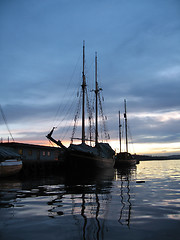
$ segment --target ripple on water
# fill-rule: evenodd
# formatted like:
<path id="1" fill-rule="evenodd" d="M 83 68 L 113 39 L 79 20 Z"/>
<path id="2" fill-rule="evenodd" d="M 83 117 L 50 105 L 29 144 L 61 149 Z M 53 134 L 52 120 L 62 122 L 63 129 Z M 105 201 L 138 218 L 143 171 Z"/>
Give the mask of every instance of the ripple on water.
<path id="1" fill-rule="evenodd" d="M 140 162 L 136 169 L 125 169 L 115 170 L 111 177 L 90 179 L 74 179 L 70 182 L 65 178 L 56 176 L 43 178 L 20 180 L 6 182 L 0 181 L 0 232 L 2 240 L 7 239 L 30 239 L 40 237 L 44 239 L 117 239 L 145 239 L 179 239 L 180 231 L 179 227 L 180 221 L 180 162 L 167 161 L 155 162 Z"/>

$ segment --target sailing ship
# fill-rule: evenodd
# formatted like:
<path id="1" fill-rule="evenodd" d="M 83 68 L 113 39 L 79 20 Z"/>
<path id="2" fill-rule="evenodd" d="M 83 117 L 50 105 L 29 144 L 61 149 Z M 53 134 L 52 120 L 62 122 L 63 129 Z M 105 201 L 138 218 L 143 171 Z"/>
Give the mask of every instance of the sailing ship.
<path id="1" fill-rule="evenodd" d="M 115 152 L 108 143 L 99 142 L 98 139 L 98 95 L 100 90 L 103 90 L 98 86 L 97 75 L 97 53 L 95 56 L 95 90 L 94 90 L 96 98 L 95 109 L 95 146 L 91 146 L 86 144 L 85 129 L 85 94 L 87 94 L 86 87 L 85 64 L 85 45 L 83 41 L 83 61 L 82 82 L 82 86 L 81 84 L 82 90 L 82 131 L 81 144 L 73 144 L 71 143 L 69 147 L 64 146 L 60 140 L 55 140 L 52 136 L 55 126 L 51 131 L 46 137 L 53 142 L 59 146 L 64 150 L 65 160 L 65 165 L 69 167 L 81 169 L 85 169 L 94 168 L 92 169 L 101 168 L 113 168 L 115 163 L 114 156 Z"/>
<path id="2" fill-rule="evenodd" d="M 122 150 L 121 143 L 121 126 L 122 128 L 120 116 L 120 110 L 119 113 L 119 137 L 120 147 L 120 151 L 115 157 L 115 168 L 118 168 L 122 166 L 131 166 L 136 165 L 136 160 L 128 151 L 128 137 L 127 130 L 128 128 L 127 123 L 127 119 L 126 104 L 126 100 L 124 100 L 124 106 L 125 110 L 124 114 L 125 130 L 126 151 L 123 152 Z"/>

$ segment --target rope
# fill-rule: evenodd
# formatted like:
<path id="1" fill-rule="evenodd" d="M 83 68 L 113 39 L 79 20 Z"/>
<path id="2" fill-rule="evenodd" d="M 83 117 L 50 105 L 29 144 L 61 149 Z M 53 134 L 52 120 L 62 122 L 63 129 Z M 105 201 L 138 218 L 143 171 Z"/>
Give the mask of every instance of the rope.
<path id="1" fill-rule="evenodd" d="M 105 121 L 105 117 L 103 111 L 102 104 L 100 96 L 100 94 L 98 94 L 99 101 L 100 111 L 103 123 L 103 127 L 105 136 L 105 138 L 107 141 L 110 137 L 108 133 L 107 128 Z"/>
<path id="2" fill-rule="evenodd" d="M 71 142 L 72 144 L 73 140 L 77 126 L 77 122 L 79 118 L 81 105 L 80 105 L 82 94 L 82 93 L 81 91 L 79 98 L 77 109 L 74 120 L 74 124 L 72 133 Z"/>
<path id="3" fill-rule="evenodd" d="M 95 134 L 95 127 L 93 119 L 93 109 L 92 111 L 93 106 L 91 105 L 90 104 L 89 98 L 88 95 L 87 88 L 86 91 L 86 101 L 88 113 L 89 126 L 89 130 L 90 140 L 92 140 L 92 134 Z"/>
<path id="4" fill-rule="evenodd" d="M 72 89 L 69 87 L 72 87 L 72 81 L 74 77 L 78 64 L 79 60 L 81 56 L 81 53 L 78 58 L 73 72 L 71 76 L 65 91 L 64 92 L 62 99 L 64 99 L 67 95 L 71 95 L 69 94 L 68 93 L 69 89 Z M 67 105 L 64 105 L 64 108 L 63 105 L 64 104 L 60 103 L 56 112 L 53 122 L 53 126 L 57 125 L 55 124 L 58 120 L 58 116 L 61 111 L 61 115 L 63 115 L 63 114 L 67 108 Z M 66 111 L 65 116 L 60 122 L 58 126 L 59 126 L 62 121 L 64 121 L 64 119 L 65 119 L 68 112 L 67 113 Z M 75 96 L 75 94 L 71 94 L 72 97 L 72 95 Z M 75 93 L 75 90 L 74 91 Z"/>
<path id="5" fill-rule="evenodd" d="M 134 145 L 133 141 L 132 136 L 129 125 L 128 126 L 128 131 L 130 136 L 131 142 L 133 153 L 135 152 L 134 150 L 134 146 L 133 143 Z"/>
<path id="6" fill-rule="evenodd" d="M 14 141 L 14 139 L 10 130 L 8 126 L 7 120 L 4 113 L 2 108 L 0 104 L 0 108 L 1 114 L 2 116 L 8 131 L 13 141 Z"/>

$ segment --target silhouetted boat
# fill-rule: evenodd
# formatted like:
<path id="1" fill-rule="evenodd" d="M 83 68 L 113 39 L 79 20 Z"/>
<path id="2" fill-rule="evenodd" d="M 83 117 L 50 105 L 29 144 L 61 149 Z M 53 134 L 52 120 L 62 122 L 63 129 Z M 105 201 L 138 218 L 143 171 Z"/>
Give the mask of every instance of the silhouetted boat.
<path id="1" fill-rule="evenodd" d="M 115 161 L 113 157 L 115 153 L 108 143 L 103 143 L 98 142 L 98 95 L 100 90 L 102 90 L 102 89 L 98 87 L 97 76 L 97 54 L 95 57 L 95 90 L 94 90 L 96 98 L 96 102 L 95 107 L 96 111 L 95 116 L 95 146 L 90 146 L 85 143 L 86 142 L 85 135 L 85 105 L 86 83 L 86 79 L 84 70 L 85 58 L 85 46 L 83 43 L 83 61 L 82 84 L 82 133 L 81 144 L 75 145 L 77 144 L 71 144 L 68 148 L 64 146 L 60 140 L 55 140 L 52 136 L 53 132 L 55 128 L 53 128 L 49 134 L 46 137 L 50 140 L 58 145 L 64 150 L 65 158 L 65 163 L 68 167 L 72 167 L 72 168 L 76 167 L 80 169 L 83 168 L 87 169 L 92 168 L 113 168 Z"/>
<path id="2" fill-rule="evenodd" d="M 20 159 L 20 155 L 6 148 L 2 147 L 0 147 L 0 177 L 5 177 L 14 175 L 18 173 L 19 173 L 22 168 L 22 161 Z"/>
<path id="3" fill-rule="evenodd" d="M 136 165 L 136 160 L 130 153 L 126 152 L 120 152 L 122 153 L 118 153 L 115 157 L 115 168 L 117 168 L 123 166 L 129 166 Z"/>
<path id="4" fill-rule="evenodd" d="M 120 114 L 120 110 L 119 113 L 119 135 L 120 147 L 120 151 L 115 157 L 115 168 L 118 168 L 122 166 L 131 166 L 136 164 L 136 160 L 128 151 L 128 143 L 127 126 L 127 121 L 126 104 L 126 100 L 124 100 L 125 111 L 124 113 L 125 127 L 126 143 L 126 151 L 124 152 L 121 151 L 121 127 Z"/>

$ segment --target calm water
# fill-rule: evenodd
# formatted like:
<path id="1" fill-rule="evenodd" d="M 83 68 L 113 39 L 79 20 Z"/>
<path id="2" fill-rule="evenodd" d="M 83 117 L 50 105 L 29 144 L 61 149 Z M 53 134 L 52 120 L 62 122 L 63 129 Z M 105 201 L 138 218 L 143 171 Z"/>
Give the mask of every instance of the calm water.
<path id="1" fill-rule="evenodd" d="M 88 172 L 80 176 L 70 173 L 66 175 L 52 176 L 44 178 L 0 180 L 0 239 L 26 240 L 39 239 L 97 239 L 152 239 L 180 239 L 180 160 L 173 160 L 169 161 L 154 161 L 142 162 L 134 169 L 117 170 L 90 175 Z"/>

